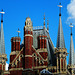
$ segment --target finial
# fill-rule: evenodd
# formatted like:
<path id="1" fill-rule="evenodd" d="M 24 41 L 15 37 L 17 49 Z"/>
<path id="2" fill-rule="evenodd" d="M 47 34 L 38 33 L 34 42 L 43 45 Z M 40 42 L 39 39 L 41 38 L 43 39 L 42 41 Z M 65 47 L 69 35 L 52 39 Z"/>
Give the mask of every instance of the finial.
<path id="1" fill-rule="evenodd" d="M 69 26 L 71 27 L 71 37 L 72 35 L 72 28 L 73 26 L 71 22 Z"/>
<path id="2" fill-rule="evenodd" d="M 44 28 L 45 26 L 45 12 L 44 14 Z"/>
<path id="3" fill-rule="evenodd" d="M 19 27 L 17 33 L 18 31 L 18 38 L 19 36 L 19 32 L 20 34 Z"/>
<path id="4" fill-rule="evenodd" d="M 58 6 L 59 8 L 59 16 L 61 16 L 61 8 L 62 6 L 60 2 Z"/>
<path id="5" fill-rule="evenodd" d="M 49 20 L 47 18 L 47 30 L 49 30 Z"/>
<path id="6" fill-rule="evenodd" d="M 3 14 L 5 14 L 5 12 L 3 12 L 3 8 L 1 12 L 0 11 L 1 15 L 1 22 L 3 22 Z"/>
<path id="7" fill-rule="evenodd" d="M 1 12 L 0 11 L 1 15 L 1 22 L 3 22 L 3 14 L 6 12 L 3 12 L 3 8 Z"/>

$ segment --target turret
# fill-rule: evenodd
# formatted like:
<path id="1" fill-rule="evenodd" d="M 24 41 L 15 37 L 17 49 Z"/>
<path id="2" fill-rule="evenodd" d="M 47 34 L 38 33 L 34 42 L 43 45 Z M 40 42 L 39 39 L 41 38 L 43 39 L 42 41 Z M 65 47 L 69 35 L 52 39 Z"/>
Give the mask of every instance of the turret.
<path id="1" fill-rule="evenodd" d="M 20 51 L 20 44 L 21 38 L 19 37 L 12 37 L 11 40 L 11 52 L 16 51 Z"/>
<path id="2" fill-rule="evenodd" d="M 13 61 L 17 54 L 20 50 L 20 44 L 21 38 L 19 37 L 12 37 L 11 40 L 11 50 L 10 59 L 10 63 Z"/>
<path id="3" fill-rule="evenodd" d="M 32 69 L 32 52 L 33 38 L 33 31 L 32 22 L 30 18 L 28 17 L 27 17 L 25 22 L 24 31 L 24 57 L 25 55 L 24 64 L 24 68 L 27 69 Z"/>
<path id="4" fill-rule="evenodd" d="M 47 36 L 45 35 L 39 35 L 38 38 L 38 46 L 39 50 L 41 48 L 47 48 L 47 43 L 46 45 L 47 40 L 46 42 Z"/>

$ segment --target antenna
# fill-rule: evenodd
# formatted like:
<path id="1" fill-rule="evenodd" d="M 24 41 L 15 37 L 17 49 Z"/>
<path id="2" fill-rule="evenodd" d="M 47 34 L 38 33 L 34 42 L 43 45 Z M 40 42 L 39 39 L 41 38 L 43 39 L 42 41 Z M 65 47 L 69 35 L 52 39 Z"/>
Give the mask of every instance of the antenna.
<path id="1" fill-rule="evenodd" d="M 61 7 L 63 7 L 60 2 L 58 6 L 59 8 L 59 16 L 61 16 Z"/>
<path id="2" fill-rule="evenodd" d="M 19 36 L 19 32 L 20 34 L 19 27 L 17 33 L 18 31 L 18 38 Z"/>
<path id="3" fill-rule="evenodd" d="M 69 25 L 71 29 L 71 36 L 72 34 L 72 28 L 73 26 L 71 22 L 70 25 Z"/>

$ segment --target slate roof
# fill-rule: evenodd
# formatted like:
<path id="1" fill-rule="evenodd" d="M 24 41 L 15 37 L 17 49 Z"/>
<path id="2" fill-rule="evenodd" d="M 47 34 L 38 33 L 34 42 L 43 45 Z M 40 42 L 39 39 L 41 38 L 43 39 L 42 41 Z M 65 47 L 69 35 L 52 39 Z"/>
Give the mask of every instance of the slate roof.
<path id="1" fill-rule="evenodd" d="M 1 25 L 0 32 L 0 53 L 3 54 L 5 53 L 5 45 L 4 36 L 3 25 L 3 21 L 1 21 Z M 3 14 L 2 13 L 2 15 L 3 15 Z"/>
<path id="2" fill-rule="evenodd" d="M 33 30 L 33 40 L 34 38 L 33 42 L 33 46 L 37 49 L 38 48 L 38 44 L 37 37 L 40 35 L 46 35 L 47 37 L 47 46 L 48 54 L 48 58 L 49 62 L 48 60 L 50 66 L 51 65 L 55 65 L 55 61 L 56 59 L 54 55 L 55 49 L 52 42 L 50 37 L 49 32 L 44 26 L 42 29 L 37 29 Z M 52 58 L 53 58 L 53 59 L 52 60 Z"/>
<path id="3" fill-rule="evenodd" d="M 65 48 L 65 44 L 63 32 L 62 24 L 61 20 L 61 16 L 59 16 L 59 23 L 58 34 L 57 39 L 57 43 L 56 47 L 59 48 L 60 47 L 61 48 Z"/>

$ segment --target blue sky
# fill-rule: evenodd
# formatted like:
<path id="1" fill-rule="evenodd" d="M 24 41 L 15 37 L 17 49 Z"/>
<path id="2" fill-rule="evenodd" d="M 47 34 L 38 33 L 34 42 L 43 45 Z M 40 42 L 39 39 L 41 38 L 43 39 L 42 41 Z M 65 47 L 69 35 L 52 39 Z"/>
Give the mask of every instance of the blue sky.
<path id="1" fill-rule="evenodd" d="M 4 26 L 4 32 L 5 44 L 5 48 L 8 60 L 7 62 L 8 63 L 10 62 L 9 59 L 10 61 L 9 57 L 11 50 L 11 37 L 19 36 L 18 35 L 17 31 L 19 27 L 20 31 L 22 32 L 20 33 L 21 41 L 22 43 L 23 37 L 23 31 L 25 23 L 26 16 L 27 17 L 29 16 L 31 19 L 33 23 L 33 26 L 43 26 L 43 21 L 44 23 L 43 16 L 45 12 L 46 22 L 46 27 L 47 25 L 47 17 L 49 20 L 49 31 L 51 39 L 55 47 L 56 47 L 57 35 L 58 30 L 59 18 L 59 9 L 57 5 L 60 3 L 60 0 L 0 0 L 0 11 L 2 8 L 5 12 L 3 19 L 4 18 L 3 28 Z M 67 52 L 69 53 L 70 45 L 70 34 L 69 21 L 67 22 L 68 17 L 71 16 L 69 13 L 68 9 L 70 8 L 67 9 L 68 4 L 72 3 L 71 2 L 70 0 L 61 0 L 62 6 L 63 4 L 62 13 L 62 22 L 64 35 L 66 48 L 67 48 Z M 75 26 L 73 29 L 73 40 L 75 40 L 74 34 L 75 36 L 75 30 L 74 32 Z M 67 63 L 68 61 L 68 56 L 67 58 Z"/>

